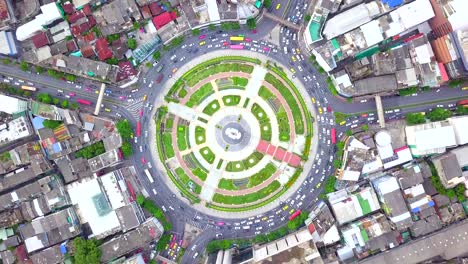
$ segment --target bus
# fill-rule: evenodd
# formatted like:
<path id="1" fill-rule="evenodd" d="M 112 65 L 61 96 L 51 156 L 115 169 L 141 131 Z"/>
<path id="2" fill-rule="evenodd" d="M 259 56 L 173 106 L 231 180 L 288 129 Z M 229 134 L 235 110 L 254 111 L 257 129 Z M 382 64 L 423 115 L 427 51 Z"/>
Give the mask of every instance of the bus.
<path id="1" fill-rule="evenodd" d="M 289 221 L 293 220 L 295 218 L 301 214 L 301 210 L 297 210 L 296 212 L 292 214 L 289 218 Z"/>
<path id="2" fill-rule="evenodd" d="M 234 49 L 239 50 L 244 49 L 244 46 L 242 45 L 230 45 L 230 49 Z"/>
<path id="3" fill-rule="evenodd" d="M 331 130 L 331 140 L 332 144 L 336 144 L 336 130 L 337 129 L 333 128 Z"/>
<path id="4" fill-rule="evenodd" d="M 244 41 L 244 37 L 242 36 L 231 36 L 230 39 L 232 41 L 240 41 L 238 42 Z"/>
<path id="5" fill-rule="evenodd" d="M 80 104 L 86 105 L 90 105 L 93 104 L 89 101 L 82 99 L 77 99 L 76 101 Z"/>
<path id="6" fill-rule="evenodd" d="M 136 127 L 136 137 L 140 137 L 141 133 L 141 125 L 140 121 L 138 121 Z"/>
<path id="7" fill-rule="evenodd" d="M 158 73 L 162 71 L 163 67 L 163 65 L 159 65 L 156 69 L 156 73 L 157 71 Z"/>
<path id="8" fill-rule="evenodd" d="M 150 183 L 154 183 L 154 180 L 148 169 L 145 169 L 145 173 L 147 177 L 150 182 Z"/>
<path id="9" fill-rule="evenodd" d="M 21 87 L 22 90 L 33 91 L 33 92 L 37 90 L 35 87 L 27 86 L 24 85 L 22 86 Z"/>
<path id="10" fill-rule="evenodd" d="M 468 107 L 468 99 L 464 99 L 466 100 L 461 100 L 457 102 L 457 105 L 462 106 L 466 107 L 464 108 Z"/>

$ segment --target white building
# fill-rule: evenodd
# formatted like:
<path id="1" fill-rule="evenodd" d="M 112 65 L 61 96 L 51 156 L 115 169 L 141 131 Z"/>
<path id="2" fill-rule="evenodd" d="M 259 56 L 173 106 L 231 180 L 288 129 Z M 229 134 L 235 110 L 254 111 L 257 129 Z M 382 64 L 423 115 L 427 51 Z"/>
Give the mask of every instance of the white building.
<path id="1" fill-rule="evenodd" d="M 42 13 L 36 16 L 36 18 L 18 27 L 16 31 L 16 37 L 19 41 L 23 41 L 30 38 L 35 34 L 43 30 L 43 26 L 46 26 L 63 17 L 62 16 L 57 7 L 56 2 L 51 3 L 47 4 L 40 7 Z"/>
<path id="2" fill-rule="evenodd" d="M 11 56 L 17 55 L 17 49 L 14 38 L 13 34 L 11 32 L 1 31 L 0 32 L 0 54 Z"/>

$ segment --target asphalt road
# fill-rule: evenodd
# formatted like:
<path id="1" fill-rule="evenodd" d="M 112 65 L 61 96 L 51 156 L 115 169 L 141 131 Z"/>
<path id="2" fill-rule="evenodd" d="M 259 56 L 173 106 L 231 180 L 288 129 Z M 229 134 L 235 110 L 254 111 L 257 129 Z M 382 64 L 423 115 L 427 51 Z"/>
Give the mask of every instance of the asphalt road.
<path id="1" fill-rule="evenodd" d="M 208 242 L 217 238 L 227 238 L 250 237 L 276 229 L 286 223 L 290 214 L 298 209 L 311 209 L 316 203 L 327 177 L 332 174 L 332 166 L 334 147 L 329 143 L 330 129 L 335 126 L 340 135 L 352 125 L 359 125 L 377 121 L 369 119 L 377 116 L 366 116 L 358 115 L 349 118 L 346 125 L 340 126 L 334 124 L 333 112 L 325 112 L 316 118 L 320 129 L 314 133 L 319 136 L 319 149 L 313 167 L 300 189 L 294 195 L 278 204 L 276 208 L 265 214 L 245 219 L 226 219 L 206 215 L 195 210 L 177 195 L 173 194 L 153 166 L 150 170 L 155 181 L 151 184 L 142 172 L 149 166 L 146 161 L 152 160 L 150 151 L 146 147 L 149 142 L 145 132 L 148 128 L 152 103 L 161 91 L 155 83 L 157 76 L 164 74 L 163 84 L 171 74 L 173 68 L 177 68 L 201 54 L 223 48 L 222 43 L 230 37 L 216 32 L 202 31 L 207 37 L 205 46 L 200 46 L 198 37 L 192 36 L 186 38 L 182 47 L 163 55 L 157 65 L 165 65 L 161 73 L 151 70 L 139 80 L 138 90 L 124 91 L 118 87 L 109 86 L 103 102 L 104 108 L 108 108 L 110 112 L 101 110 L 101 114 L 121 118 L 127 118 L 134 125 L 140 119 L 142 127 L 142 134 L 134 145 L 133 161 L 138 173 L 140 182 L 157 205 L 163 208 L 173 225 L 173 232 L 180 240 L 186 222 L 198 227 L 204 232 L 187 247 L 181 263 L 193 263 L 195 254 L 199 257 Z M 250 50 L 264 53 L 268 56 L 293 69 L 296 77 L 304 84 L 310 96 L 316 100 L 324 110 L 328 105 L 332 110 L 350 114 L 375 111 L 374 101 L 348 103 L 331 95 L 327 88 L 325 77 L 319 74 L 296 50 L 298 48 L 296 32 L 281 29 L 279 48 L 262 40 L 277 24 L 265 17 L 257 27 L 257 33 L 247 30 L 240 30 L 234 34 L 242 34 L 254 40 L 250 43 L 244 43 Z M 37 87 L 40 92 L 46 92 L 59 98 L 67 98 L 71 101 L 82 98 L 96 103 L 98 85 L 87 80 L 81 80 L 77 83 L 69 83 L 43 75 L 32 74 L 20 71 L 12 65 L 0 65 L 0 72 L 3 76 L 0 81 L 8 80 L 11 85 L 31 85 Z M 406 97 L 392 96 L 383 98 L 383 104 L 386 109 L 396 108 L 400 111 L 385 114 L 387 120 L 402 118 L 408 111 L 424 111 L 437 105 L 439 101 L 445 101 L 445 105 L 454 103 L 462 97 L 468 96 L 468 92 L 458 88 L 452 89 L 442 87 L 439 93 L 433 91 Z M 300 8 L 304 6 L 304 0 L 291 0 L 289 1 L 273 1 L 272 13 L 294 20 Z M 262 48 L 266 46 L 271 47 L 270 52 L 265 53 Z M 278 3 L 282 3 L 279 10 L 274 9 Z M 147 102 L 141 99 L 144 95 L 148 96 Z M 171 62 L 170 58 L 175 54 L 177 58 Z M 286 46 L 287 54 L 283 51 Z M 295 60 L 291 59 L 294 54 Z"/>

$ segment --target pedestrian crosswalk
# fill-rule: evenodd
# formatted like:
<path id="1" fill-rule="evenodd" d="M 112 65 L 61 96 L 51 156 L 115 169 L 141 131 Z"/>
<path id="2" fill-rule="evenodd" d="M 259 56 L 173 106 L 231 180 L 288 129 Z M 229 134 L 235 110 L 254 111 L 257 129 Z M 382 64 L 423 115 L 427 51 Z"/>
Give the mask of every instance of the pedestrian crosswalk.
<path id="1" fill-rule="evenodd" d="M 204 230 L 208 228 L 208 225 L 206 223 L 202 223 L 197 221 L 190 220 L 189 219 L 188 224 L 200 229 Z"/>
<path id="2" fill-rule="evenodd" d="M 126 107 L 129 112 L 130 112 L 133 117 L 137 119 L 138 118 L 143 107 L 143 98 L 138 98 L 140 99 L 136 99 L 136 101 L 129 103 L 128 103 Z"/>

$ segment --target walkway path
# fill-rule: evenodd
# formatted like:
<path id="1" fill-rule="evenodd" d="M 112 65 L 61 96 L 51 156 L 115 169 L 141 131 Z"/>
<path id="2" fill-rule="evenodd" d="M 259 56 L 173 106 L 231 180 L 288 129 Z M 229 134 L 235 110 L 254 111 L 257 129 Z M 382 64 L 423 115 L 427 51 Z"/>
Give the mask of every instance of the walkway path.
<path id="1" fill-rule="evenodd" d="M 245 100 L 249 99 L 249 103 L 248 103 L 247 107 L 249 110 L 258 94 L 258 92 L 260 89 L 264 80 L 267 71 L 268 70 L 263 67 L 258 65 L 255 65 L 249 81 L 246 87 L 245 94 L 244 98 L 241 101 L 240 105 L 244 105 L 245 101 Z"/>

